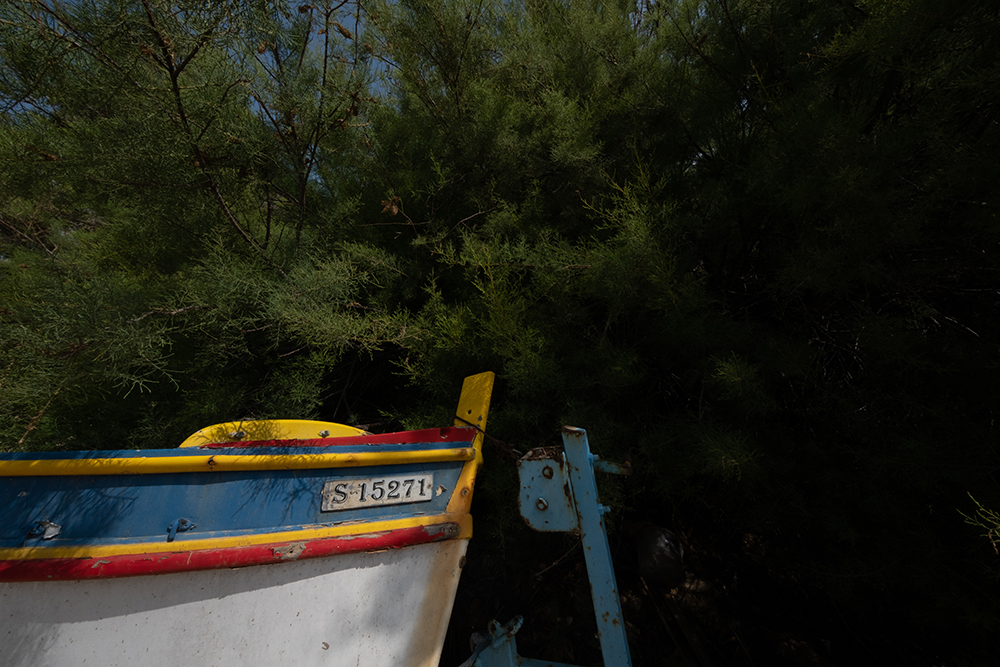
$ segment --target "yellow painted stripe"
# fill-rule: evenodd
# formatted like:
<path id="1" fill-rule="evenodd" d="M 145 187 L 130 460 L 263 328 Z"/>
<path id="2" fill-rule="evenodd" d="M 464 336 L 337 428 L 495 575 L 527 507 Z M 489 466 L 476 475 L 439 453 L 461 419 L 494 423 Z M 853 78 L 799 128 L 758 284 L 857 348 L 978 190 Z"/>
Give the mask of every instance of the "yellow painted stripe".
<path id="1" fill-rule="evenodd" d="M 374 522 L 367 522 L 292 531 L 193 540 L 187 539 L 170 543 L 163 541 L 121 545 L 93 545 L 74 547 L 32 547 L 0 549 L 0 560 L 30 560 L 60 558 L 96 558 L 122 555 L 176 553 L 318 539 L 367 535 L 400 529 L 435 525 L 443 523 L 458 523 L 460 531 L 456 539 L 469 539 L 472 534 L 472 517 L 468 514 L 444 514 L 406 518 Z"/>
<path id="2" fill-rule="evenodd" d="M 214 425 L 201 429 L 187 438 L 180 446 L 181 448 L 196 447 L 208 444 L 221 443 L 237 444 L 242 441 L 292 439 L 309 439 L 331 437 L 347 437 L 369 435 L 364 430 L 336 423 L 307 420 L 277 419 L 269 420 L 228 422 Z M 235 432 L 243 432 L 239 438 L 232 437 Z M 321 435 L 324 430 L 327 434 Z"/>
<path id="3" fill-rule="evenodd" d="M 464 448 L 393 452 L 358 452 L 282 455 L 238 455 L 220 454 L 216 455 L 131 458 L 64 459 L 7 461 L 0 462 L 0 476 L 45 476 L 112 475 L 234 471 L 319 469 L 324 468 L 344 468 L 460 461 L 473 461 L 476 457 L 476 449 L 471 447 Z"/>

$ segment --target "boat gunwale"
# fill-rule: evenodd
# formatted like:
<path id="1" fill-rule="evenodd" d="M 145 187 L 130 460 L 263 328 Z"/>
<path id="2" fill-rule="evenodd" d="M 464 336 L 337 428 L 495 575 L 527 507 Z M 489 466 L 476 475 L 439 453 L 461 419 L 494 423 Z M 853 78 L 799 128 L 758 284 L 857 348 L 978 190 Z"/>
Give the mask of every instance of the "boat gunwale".
<path id="1" fill-rule="evenodd" d="M 32 452 L 0 455 L 0 477 L 114 475 L 200 472 L 222 472 L 340 468 L 474 461 L 478 456 L 474 444 L 475 428 L 447 427 L 377 436 L 357 436 L 316 440 L 258 441 L 201 446 L 196 451 L 209 450 L 213 453 L 191 454 L 193 448 L 162 450 L 118 450 L 50 453 Z M 314 453 L 317 448 L 335 449 L 347 446 L 351 451 L 329 451 Z M 380 447 L 378 451 L 357 450 L 355 446 Z M 467 447 L 454 447 L 455 443 L 466 443 Z"/>

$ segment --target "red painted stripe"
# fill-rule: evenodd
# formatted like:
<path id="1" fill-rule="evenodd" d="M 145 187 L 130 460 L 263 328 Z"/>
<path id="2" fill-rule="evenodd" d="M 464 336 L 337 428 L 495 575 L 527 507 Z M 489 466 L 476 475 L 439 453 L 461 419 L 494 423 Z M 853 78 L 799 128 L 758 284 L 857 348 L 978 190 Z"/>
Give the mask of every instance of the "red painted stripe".
<path id="1" fill-rule="evenodd" d="M 136 554 L 95 558 L 73 558 L 0 561 L 0 582 L 57 581 L 137 576 L 212 569 L 231 568 L 277 563 L 366 551 L 378 551 L 452 539 L 460 533 L 458 523 L 446 522 L 377 533 L 298 541 L 287 541 L 262 545 L 163 553 Z"/>
<path id="2" fill-rule="evenodd" d="M 446 427 L 439 428 L 374 435 L 316 439 L 290 440 L 268 440 L 226 443 L 213 443 L 200 446 L 199 449 L 224 449 L 271 447 L 322 447 L 356 445 L 362 444 L 369 445 L 472 442 L 477 430 L 470 427 Z"/>

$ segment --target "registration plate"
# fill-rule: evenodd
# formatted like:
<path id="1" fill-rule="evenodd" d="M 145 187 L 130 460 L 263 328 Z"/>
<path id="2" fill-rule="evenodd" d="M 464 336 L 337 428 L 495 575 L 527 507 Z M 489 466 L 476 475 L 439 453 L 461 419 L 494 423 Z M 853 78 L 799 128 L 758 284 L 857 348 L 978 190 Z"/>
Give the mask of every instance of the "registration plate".
<path id="1" fill-rule="evenodd" d="M 412 475 L 397 475 L 340 480 L 325 483 L 322 492 L 322 512 L 330 511 L 430 501 L 434 498 L 433 474 L 416 474 Z"/>

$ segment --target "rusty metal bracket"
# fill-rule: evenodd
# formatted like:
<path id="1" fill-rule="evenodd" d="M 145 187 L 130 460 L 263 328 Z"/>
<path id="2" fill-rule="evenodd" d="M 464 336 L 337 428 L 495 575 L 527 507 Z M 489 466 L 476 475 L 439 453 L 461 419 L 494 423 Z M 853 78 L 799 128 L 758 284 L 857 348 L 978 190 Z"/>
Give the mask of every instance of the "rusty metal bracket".
<path id="1" fill-rule="evenodd" d="M 536 450 L 531 451 L 517 462 L 520 483 L 519 504 L 521 515 L 529 527 L 539 532 L 572 532 L 579 529 L 579 521 L 573 497 L 573 491 L 563 453 L 559 451 L 550 458 L 530 458 Z"/>
<path id="2" fill-rule="evenodd" d="M 522 516 L 531 528 L 545 532 L 578 532 L 581 536 L 605 667 L 632 667 L 603 515 L 610 509 L 600 504 L 596 485 L 595 470 L 615 474 L 631 474 L 630 465 L 604 462 L 590 452 L 586 432 L 582 429 L 567 426 L 562 429 L 563 448 L 541 448 L 530 451 L 518 461 L 520 486 L 519 503 Z M 514 635 L 521 626 L 522 618 L 517 617 L 504 626 L 492 620 L 489 627 L 490 636 L 478 644 L 473 655 L 461 667 L 573 667 L 568 665 L 518 657 Z"/>

